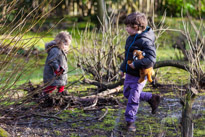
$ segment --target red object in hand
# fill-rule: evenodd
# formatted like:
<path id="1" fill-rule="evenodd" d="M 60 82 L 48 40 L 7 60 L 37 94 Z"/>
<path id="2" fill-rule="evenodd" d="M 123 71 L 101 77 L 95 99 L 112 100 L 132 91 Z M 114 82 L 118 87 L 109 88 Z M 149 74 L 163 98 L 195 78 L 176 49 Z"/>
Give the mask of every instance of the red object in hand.
<path id="1" fill-rule="evenodd" d="M 55 76 L 61 76 L 59 75 L 63 74 L 64 70 L 61 66 L 56 70 L 53 72 L 57 75 Z"/>
<path id="2" fill-rule="evenodd" d="M 60 93 L 64 91 L 65 86 L 60 86 L 58 89 L 59 94 Z"/>

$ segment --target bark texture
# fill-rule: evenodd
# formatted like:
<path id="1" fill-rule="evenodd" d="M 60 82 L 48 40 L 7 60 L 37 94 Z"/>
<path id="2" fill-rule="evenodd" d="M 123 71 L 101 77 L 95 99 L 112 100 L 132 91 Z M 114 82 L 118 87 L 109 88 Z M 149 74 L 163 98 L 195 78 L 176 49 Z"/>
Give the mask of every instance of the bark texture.
<path id="1" fill-rule="evenodd" d="M 194 126 L 193 122 L 192 107 L 192 106 L 194 102 L 195 97 L 196 97 L 195 93 L 192 92 L 192 90 L 187 90 L 186 98 L 185 98 L 183 103 L 182 104 L 183 108 L 182 109 L 182 129 L 181 127 L 182 132 L 181 130 L 182 137 L 193 137 Z"/>

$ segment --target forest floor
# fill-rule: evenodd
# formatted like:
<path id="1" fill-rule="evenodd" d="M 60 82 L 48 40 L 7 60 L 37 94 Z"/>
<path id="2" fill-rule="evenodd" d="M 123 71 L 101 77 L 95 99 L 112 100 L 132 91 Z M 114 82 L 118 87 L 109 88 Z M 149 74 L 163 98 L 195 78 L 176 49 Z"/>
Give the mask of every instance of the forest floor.
<path id="1" fill-rule="evenodd" d="M 90 136 L 95 137 L 101 136 L 110 137 L 160 137 L 164 136 L 169 137 L 180 137 L 180 127 L 181 107 L 179 99 L 173 91 L 173 88 L 164 87 L 166 88 L 155 89 L 151 92 L 155 93 L 160 94 L 161 98 L 161 102 L 158 111 L 155 115 L 151 114 L 151 108 L 147 102 L 140 102 L 140 105 L 137 116 L 137 119 L 135 123 L 137 128 L 136 132 L 127 132 L 126 127 L 126 123 L 124 119 L 124 114 L 126 107 L 126 99 L 123 98 L 121 91 L 116 94 L 112 96 L 119 100 L 118 104 L 107 103 L 102 105 L 98 104 L 90 110 L 85 110 L 81 107 L 72 107 L 66 106 L 65 108 L 53 107 L 42 107 L 41 105 L 31 104 L 20 107 L 14 111 L 4 119 L 1 116 L 0 122 L 0 126 L 8 132 L 11 136 L 26 137 L 43 137 L 41 136 L 48 137 L 86 137 Z M 205 96 L 199 96 L 196 100 L 193 106 L 194 126 L 194 137 L 200 137 L 205 136 L 205 128 L 203 125 L 205 122 L 204 113 L 205 115 Z"/>

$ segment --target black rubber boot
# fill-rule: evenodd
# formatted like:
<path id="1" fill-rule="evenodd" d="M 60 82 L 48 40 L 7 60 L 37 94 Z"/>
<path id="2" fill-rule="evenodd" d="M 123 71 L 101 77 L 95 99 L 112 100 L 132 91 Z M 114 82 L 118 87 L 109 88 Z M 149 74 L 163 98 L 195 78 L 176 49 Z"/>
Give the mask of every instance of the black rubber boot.
<path id="1" fill-rule="evenodd" d="M 154 95 L 153 93 L 152 97 L 148 102 L 150 105 L 152 109 L 152 114 L 156 114 L 158 106 L 159 106 L 160 100 L 160 96 L 158 95 Z"/>
<path id="2" fill-rule="evenodd" d="M 133 132 L 137 131 L 136 130 L 135 123 L 133 122 L 127 122 L 127 130 Z"/>

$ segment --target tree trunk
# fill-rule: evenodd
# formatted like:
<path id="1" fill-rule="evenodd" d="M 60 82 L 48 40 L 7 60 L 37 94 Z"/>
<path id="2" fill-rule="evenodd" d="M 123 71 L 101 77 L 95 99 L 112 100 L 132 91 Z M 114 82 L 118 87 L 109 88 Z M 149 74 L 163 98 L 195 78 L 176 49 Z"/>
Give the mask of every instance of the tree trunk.
<path id="1" fill-rule="evenodd" d="M 192 114 L 192 108 L 189 103 L 186 103 L 183 110 L 182 115 L 182 137 L 193 137 L 193 129 Z"/>
<path id="2" fill-rule="evenodd" d="M 65 0 L 65 6 L 66 14 L 69 15 L 70 9 L 70 4 L 69 0 Z"/>
<path id="3" fill-rule="evenodd" d="M 143 6 L 142 2 L 143 4 L 143 2 L 144 1 L 140 0 L 139 1 L 138 7 L 140 12 L 142 12 Z"/>
<path id="4" fill-rule="evenodd" d="M 182 132 L 181 130 L 182 137 L 193 137 L 194 126 L 192 125 L 194 125 L 193 122 L 192 110 L 192 106 L 194 102 L 194 99 L 195 95 L 189 91 L 186 91 L 190 93 L 187 93 L 186 98 L 183 105 L 182 112 L 182 130 L 181 128 Z"/>
<path id="5" fill-rule="evenodd" d="M 100 21 L 105 28 L 105 31 L 108 27 L 108 21 L 106 17 L 106 6 L 104 0 L 97 0 L 98 10 L 98 16 L 100 20 Z"/>

